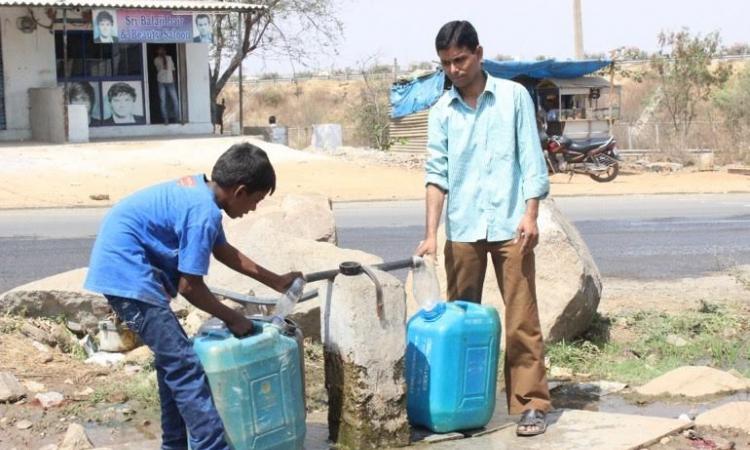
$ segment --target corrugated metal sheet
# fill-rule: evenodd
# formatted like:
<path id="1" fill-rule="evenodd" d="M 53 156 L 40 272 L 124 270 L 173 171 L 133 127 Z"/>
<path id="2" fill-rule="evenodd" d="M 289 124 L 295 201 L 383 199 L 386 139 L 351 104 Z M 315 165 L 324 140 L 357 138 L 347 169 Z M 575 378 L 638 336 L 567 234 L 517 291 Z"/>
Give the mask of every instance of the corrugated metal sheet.
<path id="1" fill-rule="evenodd" d="M 540 88 L 548 87 L 553 85 L 559 88 L 605 88 L 610 86 L 610 82 L 604 78 L 600 77 L 591 76 L 587 77 L 584 77 L 568 79 L 556 78 L 548 78 L 543 80 L 537 87 Z"/>
<path id="2" fill-rule="evenodd" d="M 105 9 L 112 8 L 135 9 L 164 9 L 190 11 L 253 11 L 265 8 L 264 6 L 255 4 L 214 1 L 188 0 L 0 0 L 0 6 L 56 7 L 81 8 L 100 8 Z"/>
<path id="3" fill-rule="evenodd" d="M 427 142 L 428 120 L 429 110 L 425 110 L 403 117 L 394 119 L 392 118 L 390 122 L 389 134 L 394 143 L 391 148 L 392 151 L 415 152 L 422 152 L 426 151 Z"/>

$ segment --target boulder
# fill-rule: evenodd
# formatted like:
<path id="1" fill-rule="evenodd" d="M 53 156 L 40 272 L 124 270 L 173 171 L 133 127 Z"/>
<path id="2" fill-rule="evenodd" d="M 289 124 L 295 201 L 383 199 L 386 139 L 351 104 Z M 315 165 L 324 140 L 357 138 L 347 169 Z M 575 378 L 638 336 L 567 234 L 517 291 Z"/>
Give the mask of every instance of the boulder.
<path id="1" fill-rule="evenodd" d="M 564 217 L 552 199 L 547 199 L 541 202 L 538 221 L 540 240 L 535 252 L 536 260 L 536 281 L 538 305 L 543 335 L 547 342 L 553 342 L 572 339 L 587 330 L 597 310 L 601 296 L 602 288 L 601 276 L 588 248 L 575 227 Z M 496 307 L 504 318 L 504 308 L 491 259 L 488 258 L 488 263 L 483 290 L 483 304 Z M 447 287 L 444 255 L 445 231 L 443 225 L 438 231 L 438 277 L 444 297 Z M 406 282 L 407 302 L 409 317 L 417 311 L 418 307 L 413 298 L 410 275 Z"/>
<path id="2" fill-rule="evenodd" d="M 86 276 L 87 268 L 80 268 L 35 281 L 15 288 L 0 295 L 0 313 L 5 313 L 21 315 L 28 317 L 52 317 L 63 316 L 78 323 L 93 334 L 96 330 L 98 321 L 110 313 L 111 309 L 103 296 L 84 290 L 83 285 Z"/>
<path id="3" fill-rule="evenodd" d="M 0 403 L 5 402 L 13 402 L 25 396 L 26 391 L 13 374 L 6 372 L 0 372 Z"/>
<path id="4" fill-rule="evenodd" d="M 375 264 L 383 261 L 378 257 L 358 250 L 342 249 L 328 242 L 318 242 L 284 233 L 268 222 L 257 222 L 241 233 L 237 233 L 234 245 L 258 264 L 277 273 L 285 273 L 296 270 L 305 273 L 334 269 L 343 261 L 356 261 L 366 264 Z M 209 286 L 254 296 L 270 298 L 278 298 L 281 294 L 253 279 L 238 273 L 214 260 L 211 265 L 206 281 Z M 327 280 L 308 284 L 305 288 L 305 292 L 318 288 L 319 294 L 316 298 L 298 304 L 290 318 L 300 326 L 305 336 L 320 341 L 320 299 L 325 297 L 328 285 Z M 265 314 L 272 312 L 272 308 L 252 307 L 247 312 Z"/>
<path id="5" fill-rule="evenodd" d="M 58 392 L 51 391 L 49 392 L 39 393 L 34 396 L 34 399 L 45 409 L 53 407 L 58 406 L 64 401 L 64 396 Z"/>
<path id="6" fill-rule="evenodd" d="M 740 378 L 726 372 L 706 366 L 684 366 L 666 373 L 635 389 L 636 393 L 646 396 L 674 396 L 699 397 L 744 391 L 750 389 L 750 379 Z"/>
<path id="7" fill-rule="evenodd" d="M 698 416 L 695 421 L 696 425 L 701 426 L 706 426 L 714 428 L 727 428 L 741 430 L 750 434 L 750 401 L 737 401 L 731 402 L 710 410 Z"/>
<path id="8" fill-rule="evenodd" d="M 279 232 L 300 238 L 336 244 L 336 226 L 330 200 L 326 197 L 318 195 L 307 195 L 289 194 L 282 197 L 271 196 L 263 200 L 255 212 L 238 219 L 231 219 L 225 216 L 223 225 L 227 238 L 230 243 L 242 238 L 244 231 L 259 223 L 263 223 L 274 228 Z"/>

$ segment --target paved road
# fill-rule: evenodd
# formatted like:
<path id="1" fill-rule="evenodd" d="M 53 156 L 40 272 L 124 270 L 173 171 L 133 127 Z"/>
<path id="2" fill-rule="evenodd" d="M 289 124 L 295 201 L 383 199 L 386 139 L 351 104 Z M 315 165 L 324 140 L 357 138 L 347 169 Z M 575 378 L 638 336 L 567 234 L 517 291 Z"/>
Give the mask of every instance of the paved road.
<path id="1" fill-rule="evenodd" d="M 667 278 L 692 276 L 741 264 L 750 264 L 750 194 L 726 194 L 722 195 L 679 195 L 559 198 L 557 202 L 565 214 L 577 225 L 604 275 L 634 278 Z M 0 210 L 0 292 L 26 282 L 87 264 L 89 252 L 101 218 L 106 211 L 102 209 Z M 424 207 L 421 201 L 340 203 L 334 206 L 341 246 L 361 249 L 391 260 L 408 256 L 423 235 Z"/>

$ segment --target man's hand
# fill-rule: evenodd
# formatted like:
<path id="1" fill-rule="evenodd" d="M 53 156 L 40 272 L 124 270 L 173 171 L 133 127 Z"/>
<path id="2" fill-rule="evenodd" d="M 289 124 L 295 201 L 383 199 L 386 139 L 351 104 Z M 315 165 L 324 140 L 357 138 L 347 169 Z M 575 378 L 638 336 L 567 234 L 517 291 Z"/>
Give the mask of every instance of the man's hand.
<path id="1" fill-rule="evenodd" d="M 539 234 L 536 219 L 533 217 L 528 215 L 524 215 L 516 231 L 517 235 L 515 242 L 521 242 L 521 253 L 525 254 L 533 250 L 538 243 Z"/>
<path id="2" fill-rule="evenodd" d="M 273 288 L 279 292 L 285 292 L 291 285 L 295 279 L 300 278 L 304 278 L 302 272 L 294 271 L 279 276 L 274 284 Z"/>
<path id="3" fill-rule="evenodd" d="M 422 256 L 427 255 L 436 256 L 437 248 L 437 239 L 434 237 L 430 237 L 420 242 L 415 252 L 415 256 Z"/>
<path id="4" fill-rule="evenodd" d="M 240 338 L 251 334 L 253 330 L 254 326 L 251 320 L 238 313 L 233 317 L 229 321 L 225 322 L 228 328 L 232 333 L 235 337 Z"/>

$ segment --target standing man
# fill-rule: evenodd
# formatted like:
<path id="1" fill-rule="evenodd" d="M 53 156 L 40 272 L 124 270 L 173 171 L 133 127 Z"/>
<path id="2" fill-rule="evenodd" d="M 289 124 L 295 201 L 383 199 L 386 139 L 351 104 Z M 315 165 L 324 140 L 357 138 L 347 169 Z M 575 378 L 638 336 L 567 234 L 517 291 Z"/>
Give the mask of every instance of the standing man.
<path id="1" fill-rule="evenodd" d="M 429 116 L 428 159 L 426 163 L 426 236 L 417 249 L 417 255 L 436 255 L 437 233 L 445 197 L 448 195 L 445 254 L 449 300 L 464 300 L 480 302 L 488 254 L 492 260 L 505 306 L 506 335 L 504 369 L 507 403 L 510 414 L 522 414 L 516 433 L 525 436 L 539 435 L 546 430 L 546 414 L 551 407 L 544 361 L 544 351 L 535 291 L 535 263 L 533 249 L 538 241 L 537 215 L 540 201 L 548 194 L 549 182 L 536 128 L 535 113 L 530 96 L 524 87 L 517 83 L 492 77 L 482 69 L 483 51 L 474 28 L 468 21 L 453 21 L 444 25 L 436 36 L 436 49 L 444 71 L 454 86 L 432 108 Z"/>

